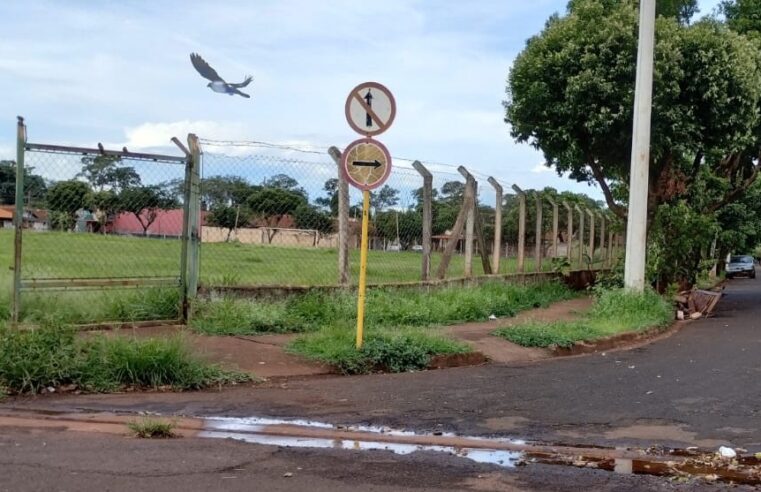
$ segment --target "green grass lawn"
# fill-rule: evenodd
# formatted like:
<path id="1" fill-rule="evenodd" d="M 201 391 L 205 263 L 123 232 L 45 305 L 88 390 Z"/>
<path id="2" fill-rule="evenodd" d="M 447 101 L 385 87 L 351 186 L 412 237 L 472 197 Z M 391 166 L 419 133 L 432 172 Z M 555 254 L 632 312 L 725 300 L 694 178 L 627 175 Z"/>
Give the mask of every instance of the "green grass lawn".
<path id="1" fill-rule="evenodd" d="M 180 240 L 146 238 L 77 233 L 48 232 L 44 233 L 26 232 L 23 239 L 22 269 L 24 278 L 60 278 L 168 276 L 179 276 Z M 201 249 L 201 283 L 229 285 L 334 285 L 337 281 L 337 251 L 333 249 L 248 245 L 237 243 L 203 243 Z M 370 251 L 368 263 L 368 283 L 381 283 L 416 281 L 420 279 L 421 254 L 413 252 L 394 252 Z M 0 230 L 0 264 L 12 266 L 13 244 L 12 230 Z M 463 276 L 464 272 L 464 257 L 456 254 L 451 261 L 448 276 L 453 277 Z M 353 283 L 359 277 L 359 250 L 350 250 L 350 257 Z M 504 259 L 500 273 L 512 273 L 516 271 L 516 260 Z M 475 257 L 473 267 L 475 276 L 483 274 L 480 257 Z M 0 279 L 9 283 L 12 273 L 3 267 L 0 271 Z M 432 271 L 436 271 L 441 258 L 440 254 L 433 254 Z M 527 259 L 525 271 L 534 271 L 533 260 Z M 549 260 L 543 262 L 543 270 L 547 271 L 551 268 Z"/>

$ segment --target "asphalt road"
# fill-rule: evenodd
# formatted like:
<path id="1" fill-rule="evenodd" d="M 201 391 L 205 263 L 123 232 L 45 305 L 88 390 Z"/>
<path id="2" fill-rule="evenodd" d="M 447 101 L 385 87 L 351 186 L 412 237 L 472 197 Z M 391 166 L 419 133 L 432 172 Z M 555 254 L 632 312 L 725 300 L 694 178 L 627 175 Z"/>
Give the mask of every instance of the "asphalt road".
<path id="1" fill-rule="evenodd" d="M 421 431 L 451 431 L 466 435 L 498 435 L 544 442 L 576 444 L 700 446 L 711 450 L 723 444 L 761 451 L 761 280 L 737 279 L 730 282 L 714 317 L 689 323 L 674 335 L 637 349 L 518 365 L 495 365 L 395 375 L 312 378 L 267 386 L 243 387 L 216 392 L 168 394 L 65 396 L 41 397 L 10 401 L 5 406 L 54 409 L 142 411 L 201 416 L 268 416 L 310 418 L 340 424 L 367 423 Z M 492 470 L 488 465 L 460 464 L 453 468 L 449 458 L 381 456 L 388 469 L 383 479 L 362 468 L 336 476 L 324 474 L 326 488 L 340 484 L 357 487 L 349 476 L 378 487 L 399 487 L 395 477 L 410 475 L 403 485 L 411 487 L 449 488 L 434 479 L 444 469 L 461 470 L 445 482 L 466 488 L 462 479 L 498 473 L 496 480 L 508 480 L 495 489 L 508 487 L 566 490 L 562 484 L 616 490 L 656 489 L 656 482 L 605 482 L 632 479 L 609 474 L 605 477 L 585 470 L 557 471 L 563 467 L 529 466 L 517 473 Z M 322 464 L 373 461 L 372 453 L 359 453 L 363 458 L 345 458 L 352 452 L 283 450 L 237 443 L 224 446 L 245 446 L 249 453 L 274 453 L 279 458 L 298 463 L 307 456 Z M 434 460 L 418 470 L 415 460 Z M 8 472 L 8 462 L 0 458 L 0 467 Z M 314 478 L 314 491 L 322 482 Z"/>

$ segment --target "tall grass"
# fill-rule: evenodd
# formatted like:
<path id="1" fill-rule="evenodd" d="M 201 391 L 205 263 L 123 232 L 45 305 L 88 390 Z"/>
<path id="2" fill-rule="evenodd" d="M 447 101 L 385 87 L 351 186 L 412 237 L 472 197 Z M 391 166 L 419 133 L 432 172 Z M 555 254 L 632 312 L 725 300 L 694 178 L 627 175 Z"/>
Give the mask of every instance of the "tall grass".
<path id="1" fill-rule="evenodd" d="M 288 346 L 288 350 L 335 367 L 344 374 L 360 374 L 378 370 L 393 372 L 400 372 L 425 369 L 434 355 L 466 353 L 471 349 L 467 346 L 420 328 L 406 328 L 395 330 L 372 329 L 367 332 L 362 349 L 357 349 L 355 343 L 355 332 L 352 325 L 327 327 L 315 333 L 300 337 Z"/>
<path id="2" fill-rule="evenodd" d="M 641 331 L 652 328 L 661 328 L 667 326 L 673 318 L 673 307 L 662 297 L 652 290 L 647 290 L 643 293 L 637 293 L 621 289 L 615 289 L 601 292 L 596 298 L 593 307 L 582 319 L 575 321 L 547 323 L 533 322 L 497 330 L 495 334 L 520 345 L 534 347 L 547 347 L 553 345 L 561 347 L 569 347 L 578 341 L 588 341 L 624 332 Z"/>
<path id="3" fill-rule="evenodd" d="M 109 391 L 124 387 L 149 387 L 156 388 L 168 386 L 178 389 L 194 389 L 250 379 L 248 375 L 222 370 L 216 366 L 205 363 L 195 357 L 181 338 L 163 339 L 135 339 L 100 335 L 86 339 L 78 338 L 74 330 L 61 325 L 49 324 L 33 330 L 17 330 L 0 326 L 0 388 L 4 387 L 11 393 L 37 392 L 44 387 L 71 384 L 88 391 Z"/>
<path id="4" fill-rule="evenodd" d="M 373 289 L 368 292 L 366 304 L 366 323 L 377 328 L 390 328 L 403 326 L 420 327 L 436 326 L 462 322 L 485 320 L 492 314 L 499 317 L 510 316 L 528 309 L 546 306 L 554 302 L 575 297 L 575 293 L 559 282 L 549 282 L 521 285 L 495 281 L 472 287 L 449 287 L 430 291 L 394 289 Z M 356 319 L 356 293 L 344 291 L 326 292 L 315 291 L 285 300 L 269 301 L 230 299 L 218 301 L 203 301 L 197 304 L 191 326 L 199 332 L 213 334 L 249 334 L 267 332 L 310 332 L 326 327 L 342 325 Z"/>
<path id="5" fill-rule="evenodd" d="M 177 319 L 179 315 L 180 292 L 175 288 L 146 288 L 138 290 L 128 290 L 120 289 L 104 291 L 71 291 L 36 293 L 22 293 L 22 299 L 20 317 L 23 322 L 34 324 L 46 323 L 69 324 L 81 324 L 114 321 L 135 321 L 165 319 Z M 0 298 L 0 320 L 7 320 L 10 316 L 10 299 Z"/>

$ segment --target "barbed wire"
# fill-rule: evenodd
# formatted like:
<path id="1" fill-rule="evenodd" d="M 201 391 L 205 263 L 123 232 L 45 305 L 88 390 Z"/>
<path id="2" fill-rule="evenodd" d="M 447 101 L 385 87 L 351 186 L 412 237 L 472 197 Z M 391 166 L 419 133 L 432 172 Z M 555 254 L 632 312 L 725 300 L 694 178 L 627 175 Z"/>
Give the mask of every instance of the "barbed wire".
<path id="1" fill-rule="evenodd" d="M 304 144 L 300 146 L 292 144 L 282 144 L 270 142 L 254 140 L 237 141 L 233 140 L 220 140 L 200 137 L 199 140 L 202 144 L 219 147 L 248 147 L 273 149 L 296 152 L 315 155 L 325 156 L 328 152 L 329 146 Z M 461 176 L 458 169 L 461 165 L 446 163 L 435 161 L 423 160 L 399 156 L 392 156 L 395 161 L 406 161 L 410 163 L 418 161 L 427 166 L 436 166 L 440 168 L 447 168 L 449 171 L 437 170 L 441 173 L 447 173 L 452 175 Z M 491 176 L 485 174 L 466 165 L 462 165 L 474 176 L 485 181 Z M 507 189 L 512 182 L 499 177 L 493 177 Z M 221 154 L 231 158 L 235 158 L 226 154 Z M 402 169 L 413 169 L 411 166 Z"/>

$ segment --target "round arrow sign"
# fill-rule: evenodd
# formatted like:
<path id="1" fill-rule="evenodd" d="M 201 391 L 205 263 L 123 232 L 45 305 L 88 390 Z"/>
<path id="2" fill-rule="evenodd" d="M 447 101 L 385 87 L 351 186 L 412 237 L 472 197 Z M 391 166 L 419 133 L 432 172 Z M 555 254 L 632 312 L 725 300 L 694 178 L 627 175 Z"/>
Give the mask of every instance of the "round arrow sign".
<path id="1" fill-rule="evenodd" d="M 383 184 L 391 173 L 391 156 L 386 147 L 378 141 L 368 138 L 363 138 L 353 142 L 342 152 L 342 169 L 344 176 L 350 184 L 362 190 L 372 190 Z"/>
<path id="2" fill-rule="evenodd" d="M 376 82 L 365 82 L 355 87 L 350 93 L 345 103 L 345 112 L 347 120 L 352 129 L 361 134 L 368 136 L 375 136 L 387 130 L 393 122 L 396 114 L 396 105 L 394 97 L 386 87 Z"/>

